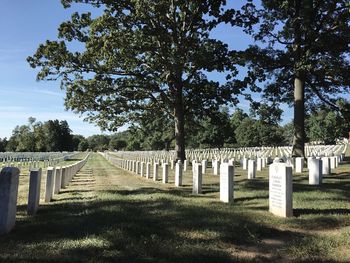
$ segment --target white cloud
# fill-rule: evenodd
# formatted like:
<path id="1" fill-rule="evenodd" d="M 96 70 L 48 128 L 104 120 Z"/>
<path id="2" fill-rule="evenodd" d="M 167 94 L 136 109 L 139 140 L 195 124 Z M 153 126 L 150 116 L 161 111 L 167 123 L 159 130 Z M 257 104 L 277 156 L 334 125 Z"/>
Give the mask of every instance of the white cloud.
<path id="1" fill-rule="evenodd" d="M 41 89 L 43 90 L 37 89 L 32 91 L 39 94 L 40 94 L 52 96 L 59 96 L 64 97 L 64 93 L 57 92 L 48 90 Z"/>
<path id="2" fill-rule="evenodd" d="M 7 47 L 1 47 L 0 50 L 0 63 L 8 67 L 8 64 L 25 63 L 25 59 L 29 53 L 29 49 L 25 47 L 21 47 L 19 44 L 19 46 Z"/>
<path id="3" fill-rule="evenodd" d="M 61 97 L 63 98 L 65 94 L 64 91 L 59 91 L 61 90 L 55 91 L 46 89 L 42 88 L 42 89 L 35 87 L 20 88 L 16 87 L 12 87 L 8 86 L 0 85 L 0 94 L 15 95 L 19 95 L 17 94 L 24 95 L 29 95 L 38 94 L 52 96 L 57 97 Z"/>
<path id="4" fill-rule="evenodd" d="M 25 110 L 26 110 L 26 108 L 21 106 L 0 106 L 0 115 L 3 112 L 21 112 Z"/>
<path id="5" fill-rule="evenodd" d="M 30 117 L 34 117 L 39 121 L 45 121 L 55 119 L 63 120 L 76 121 L 81 121 L 84 119 L 79 117 L 79 115 L 76 115 L 72 113 L 56 112 L 38 112 L 30 111 L 23 109 L 22 109 L 18 111 L 14 111 L 8 110 L 0 111 L 0 122 L 2 122 L 6 120 L 14 120 L 14 119 L 19 122 L 24 119 L 25 120 L 26 120 Z"/>

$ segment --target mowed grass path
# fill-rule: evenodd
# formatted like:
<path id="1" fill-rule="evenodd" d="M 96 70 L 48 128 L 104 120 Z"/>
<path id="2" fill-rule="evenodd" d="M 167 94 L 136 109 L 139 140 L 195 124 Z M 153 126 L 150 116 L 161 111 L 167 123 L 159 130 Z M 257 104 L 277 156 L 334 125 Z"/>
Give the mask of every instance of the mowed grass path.
<path id="1" fill-rule="evenodd" d="M 268 189 L 267 170 L 258 173 L 258 178 L 251 181 L 246 180 L 246 172 L 237 167 L 235 171 L 235 202 L 229 205 L 219 202 L 219 185 L 217 176 L 204 175 L 204 194 L 197 196 L 191 194 L 191 171 L 185 173 L 184 187 L 178 188 L 173 187 L 173 170 L 168 185 L 152 181 L 122 170 L 110 164 L 100 154 L 92 154 L 87 164 L 75 178 L 71 185 L 55 196 L 54 202 L 43 205 L 35 217 L 26 217 L 24 204 L 19 206 L 19 217 L 15 228 L 10 234 L 0 237 L 0 262 L 207 262 L 350 262 L 350 164 L 344 164 L 336 170 L 337 174 L 326 176 L 321 187 L 308 186 L 307 173 L 294 175 L 293 200 L 295 217 L 286 219 L 273 216 L 268 211 Z"/>

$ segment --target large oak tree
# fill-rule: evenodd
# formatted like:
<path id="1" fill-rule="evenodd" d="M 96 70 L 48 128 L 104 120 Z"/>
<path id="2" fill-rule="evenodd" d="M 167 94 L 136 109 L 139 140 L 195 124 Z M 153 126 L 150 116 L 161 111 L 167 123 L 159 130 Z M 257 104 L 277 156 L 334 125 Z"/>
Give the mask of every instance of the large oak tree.
<path id="1" fill-rule="evenodd" d="M 321 103 L 327 104 L 339 110 L 339 106 L 335 103 L 338 96 L 350 90 L 350 7 L 349 0 L 261 0 L 261 6 L 255 7 L 251 2 L 242 14 L 256 17 L 260 21 L 255 27 L 251 28 L 251 21 L 242 19 L 242 23 L 246 22 L 247 30 L 260 45 L 251 46 L 247 55 L 247 59 L 250 63 L 250 76 L 266 84 L 263 89 L 266 98 L 294 104 L 294 123 L 293 156 L 304 156 L 305 130 L 305 107 L 316 107 Z M 260 86 L 253 86 L 255 91 L 260 91 Z"/>
<path id="2" fill-rule="evenodd" d="M 217 26 L 225 0 L 184 1 L 180 0 L 124 0 L 120 1 L 100 0 L 62 0 L 64 7 L 68 8 L 73 4 L 86 4 L 96 8 L 101 15 L 95 16 L 90 13 L 73 13 L 71 20 L 60 24 L 57 41 L 47 41 L 39 47 L 34 55 L 27 59 L 33 68 L 39 67 L 40 71 L 37 76 L 39 80 L 61 80 L 61 85 L 66 91 L 66 107 L 80 113 L 87 113 L 87 119 L 96 123 L 104 129 L 114 130 L 127 123 L 138 121 L 145 112 L 156 112 L 159 108 L 174 118 L 175 127 L 176 159 L 185 159 L 185 119 L 195 115 L 198 116 L 207 114 L 212 110 L 217 110 L 220 105 L 235 103 L 241 84 L 236 87 L 235 82 L 222 85 L 207 78 L 205 72 L 220 71 L 237 72 L 231 63 L 235 53 L 229 51 L 226 44 L 210 37 L 211 30 Z"/>

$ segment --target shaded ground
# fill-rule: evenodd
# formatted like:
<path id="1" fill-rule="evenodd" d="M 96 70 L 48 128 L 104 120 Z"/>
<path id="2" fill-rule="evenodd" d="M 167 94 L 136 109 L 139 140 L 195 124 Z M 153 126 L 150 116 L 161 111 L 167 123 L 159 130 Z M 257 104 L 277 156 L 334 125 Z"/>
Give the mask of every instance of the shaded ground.
<path id="1" fill-rule="evenodd" d="M 204 175 L 204 194 L 197 196 L 191 195 L 191 170 L 185 174 L 185 187 L 174 188 L 173 170 L 168 184 L 164 185 L 121 170 L 108 163 L 99 154 L 94 154 L 69 187 L 56 196 L 54 202 L 42 206 L 36 217 L 25 216 L 25 205 L 20 205 L 17 226 L 10 234 L 0 237 L 0 262 L 7 262 L 248 262 L 350 262 L 350 185 L 349 164 L 339 167 L 334 174 L 326 177 L 322 186 L 318 187 L 308 185 L 306 173 L 294 175 L 294 188 L 293 201 L 295 217 L 286 219 L 276 217 L 268 213 L 268 186 L 266 170 L 258 173 L 258 178 L 253 181 L 246 180 L 246 172 L 236 167 L 235 176 L 235 203 L 230 205 L 220 203 L 218 193 L 218 176 Z"/>

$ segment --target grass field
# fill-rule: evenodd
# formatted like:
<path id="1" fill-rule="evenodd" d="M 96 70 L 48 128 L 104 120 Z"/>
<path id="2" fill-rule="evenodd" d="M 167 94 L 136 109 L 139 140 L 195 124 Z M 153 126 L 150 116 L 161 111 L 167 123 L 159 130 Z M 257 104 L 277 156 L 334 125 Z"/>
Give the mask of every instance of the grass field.
<path id="1" fill-rule="evenodd" d="M 293 194 L 294 217 L 285 219 L 273 216 L 268 211 L 268 190 L 267 169 L 258 173 L 255 180 L 247 180 L 246 172 L 237 167 L 235 169 L 235 202 L 229 205 L 219 202 L 219 178 L 210 174 L 203 175 L 204 193 L 198 196 L 192 195 L 192 176 L 189 170 L 184 177 L 184 187 L 174 188 L 174 171 L 170 170 L 169 185 L 152 181 L 122 170 L 110 164 L 99 154 L 93 154 L 87 164 L 68 187 L 54 197 L 54 202 L 42 205 L 36 217 L 28 217 L 25 213 L 26 206 L 23 197 L 20 201 L 16 227 L 11 233 L 0 237 L 0 262 L 7 262 L 350 262 L 350 163 L 346 162 L 337 168 L 334 174 L 325 177 L 323 186 L 308 186 L 307 172 L 294 175 Z M 20 196 L 25 196 L 25 187 L 26 181 L 21 179 Z"/>

